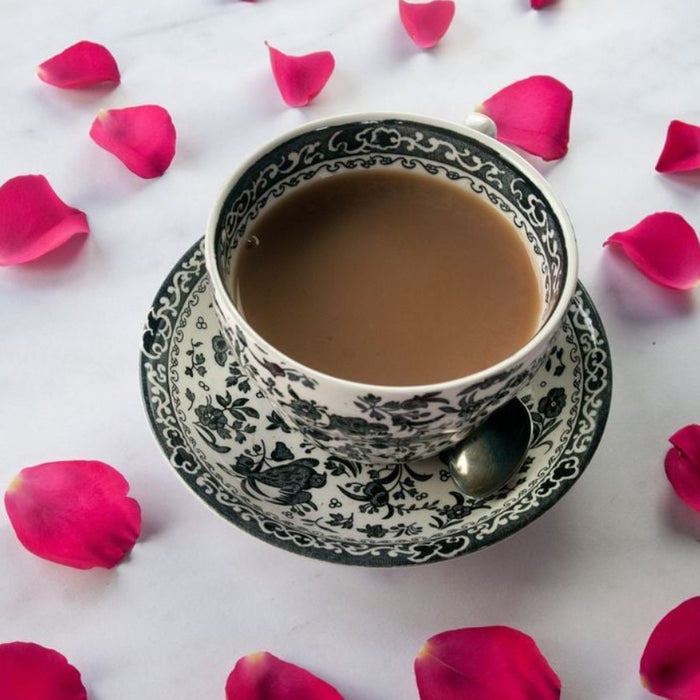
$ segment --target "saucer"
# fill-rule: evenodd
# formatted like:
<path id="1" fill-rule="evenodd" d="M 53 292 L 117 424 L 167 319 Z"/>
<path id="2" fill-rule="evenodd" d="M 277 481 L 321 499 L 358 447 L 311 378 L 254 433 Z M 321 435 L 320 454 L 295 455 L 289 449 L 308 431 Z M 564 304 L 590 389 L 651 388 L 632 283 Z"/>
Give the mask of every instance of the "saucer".
<path id="1" fill-rule="evenodd" d="M 592 301 L 580 283 L 546 362 L 520 397 L 533 415 L 533 439 L 524 465 L 499 492 L 485 500 L 473 501 L 457 491 L 441 458 L 389 465 L 366 465 L 335 457 L 290 429 L 241 371 L 219 330 L 213 308 L 200 239 L 176 264 L 156 296 L 144 327 L 140 364 L 144 403 L 155 436 L 171 466 L 193 492 L 222 517 L 261 540 L 297 554 L 344 564 L 372 566 L 412 565 L 450 559 L 494 543 L 530 523 L 563 496 L 583 472 L 595 452 L 605 426 L 611 399 L 611 359 L 605 332 Z"/>

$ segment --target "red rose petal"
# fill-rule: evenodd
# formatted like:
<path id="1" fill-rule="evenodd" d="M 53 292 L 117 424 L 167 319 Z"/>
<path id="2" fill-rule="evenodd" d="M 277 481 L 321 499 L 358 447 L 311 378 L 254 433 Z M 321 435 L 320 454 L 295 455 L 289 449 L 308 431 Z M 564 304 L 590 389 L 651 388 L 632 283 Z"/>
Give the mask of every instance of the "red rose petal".
<path id="1" fill-rule="evenodd" d="M 638 269 L 650 279 L 659 285 L 678 290 L 692 289 L 700 279 L 700 242 L 696 233 L 683 217 L 673 212 L 659 212 L 646 217 L 631 229 L 613 234 L 605 241 L 604 245 L 613 244 L 619 246 Z"/>
<path id="2" fill-rule="evenodd" d="M 69 47 L 62 52 L 48 59 L 39 65 L 37 72 L 40 79 L 48 84 L 61 88 L 67 89 L 87 87 L 103 83 L 109 83 L 120 84 L 120 74 L 118 66 L 112 54 L 103 45 L 88 41 L 81 41 Z"/>
<path id="3" fill-rule="evenodd" d="M 228 677 L 225 690 L 227 700 L 344 700 L 338 691 L 329 684 L 296 665 L 286 662 L 263 650 L 240 658 Z"/>
<path id="4" fill-rule="evenodd" d="M 272 72 L 279 90 L 286 104 L 293 107 L 298 107 L 307 105 L 320 93 L 333 72 L 335 65 L 334 57 L 330 51 L 321 51 L 299 56 L 288 55 L 267 44 L 268 48 Z"/>
<path id="5" fill-rule="evenodd" d="M 399 10 L 400 18 L 405 29 L 416 45 L 422 48 L 429 48 L 435 46 L 446 33 L 451 23 L 455 13 L 455 5 L 453 0 L 433 0 L 429 2 L 418 3 L 399 0 Z"/>
<path id="6" fill-rule="evenodd" d="M 550 5 L 554 4 L 557 0 L 531 0 L 531 8 L 538 10 Z"/>
<path id="7" fill-rule="evenodd" d="M 175 127 L 169 114 L 164 108 L 156 105 L 144 105 L 118 109 L 102 110 L 91 126 L 90 136 L 101 147 L 117 156 L 131 171 L 143 178 L 153 178 L 161 176 L 168 169 L 175 155 L 176 137 Z"/>
<path id="8" fill-rule="evenodd" d="M 459 628 L 430 637 L 415 660 L 414 668 L 421 700 L 539 700 L 559 699 L 561 690 L 560 680 L 551 668 L 531 637 L 513 628 L 502 626 Z"/>
<path id="9" fill-rule="evenodd" d="M 694 125 L 677 120 L 672 120 L 668 127 L 665 143 L 655 168 L 659 172 L 682 172 L 700 168 L 700 126 Z"/>
<path id="10" fill-rule="evenodd" d="M 63 461 L 42 464 L 22 469 L 7 489 L 5 496 L 5 507 L 18 539 L 29 551 L 42 558 L 79 569 L 88 569 L 96 566 L 111 568 L 120 562 L 132 548 L 140 533 L 141 516 L 138 502 L 127 496 L 129 484 L 117 470 L 107 464 L 97 461 Z"/>
<path id="11" fill-rule="evenodd" d="M 487 115 L 496 123 L 498 140 L 512 144 L 547 161 L 561 158 L 567 153 L 573 97 L 571 90 L 565 85 L 551 76 L 537 75 L 516 82 L 502 89 L 486 100 L 477 110 Z"/>
<path id="12" fill-rule="evenodd" d="M 0 697 L 4 700 L 87 700 L 87 693 L 82 683 L 80 674 L 76 668 L 69 664 L 65 657 L 57 651 L 43 647 L 34 643 L 20 641 L 0 644 Z"/>
<path id="13" fill-rule="evenodd" d="M 642 684 L 652 693 L 671 700 L 694 700 L 700 697 L 700 608 L 700 595 L 687 600 L 669 612 L 655 627 L 648 640 L 640 661 L 640 674 Z"/>
<path id="14" fill-rule="evenodd" d="M 669 440 L 673 446 L 666 454 L 664 465 L 667 477 L 677 495 L 690 507 L 700 512 L 700 425 L 692 424 L 684 427 L 672 435 Z"/>
<path id="15" fill-rule="evenodd" d="M 86 215 L 81 211 L 65 204 L 56 194 L 44 176 L 40 175 L 24 175 L 10 179 L 0 187 L 0 266 L 7 266 L 27 262 L 42 256 L 63 244 L 74 235 L 90 233 Z"/>

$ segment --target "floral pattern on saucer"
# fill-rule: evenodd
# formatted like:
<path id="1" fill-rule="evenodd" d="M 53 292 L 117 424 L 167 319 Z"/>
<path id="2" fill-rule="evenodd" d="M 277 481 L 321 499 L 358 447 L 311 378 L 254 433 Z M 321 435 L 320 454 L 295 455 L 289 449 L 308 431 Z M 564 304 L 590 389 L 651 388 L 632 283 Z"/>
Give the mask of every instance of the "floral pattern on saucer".
<path id="1" fill-rule="evenodd" d="M 298 554 L 346 564 L 389 566 L 425 563 L 453 558 L 493 543 L 525 526 L 555 503 L 577 480 L 594 454 L 606 422 L 611 396 L 611 366 L 609 349 L 602 325 L 587 293 L 579 283 L 564 324 L 542 368 L 520 397 L 532 412 L 534 437 L 524 466 L 499 493 L 479 502 L 467 498 L 456 489 L 441 458 L 417 462 L 375 466 L 335 457 L 291 430 L 241 371 L 220 332 L 212 306 L 200 241 L 193 246 L 173 269 L 155 299 L 144 328 L 141 361 L 142 388 L 147 412 L 156 437 L 173 469 L 197 495 L 224 518 L 262 540 Z"/>

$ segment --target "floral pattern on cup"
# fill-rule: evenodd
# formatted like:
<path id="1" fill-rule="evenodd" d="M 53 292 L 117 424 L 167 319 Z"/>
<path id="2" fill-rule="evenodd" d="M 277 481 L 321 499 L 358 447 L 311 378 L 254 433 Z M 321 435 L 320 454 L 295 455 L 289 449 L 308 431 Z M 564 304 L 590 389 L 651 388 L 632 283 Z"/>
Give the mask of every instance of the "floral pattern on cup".
<path id="1" fill-rule="evenodd" d="M 486 378 L 465 378 L 413 391 L 395 387 L 385 389 L 339 381 L 309 369 L 285 356 L 245 326 L 230 298 L 236 251 L 248 228 L 269 203 L 284 196 L 311 179 L 360 168 L 399 168 L 449 180 L 489 201 L 512 222 L 531 251 L 541 278 L 544 307 L 542 323 L 564 310 L 575 281 L 573 243 L 564 212 L 554 210 L 553 195 L 543 193 L 546 183 L 524 163 L 514 164 L 517 157 L 487 139 L 474 137 L 441 123 L 393 117 L 377 119 L 331 120 L 280 139 L 262 152 L 235 177 L 217 208 L 216 221 L 205 236 L 209 269 L 213 279 L 214 308 L 225 336 L 241 368 L 272 402 L 281 416 L 312 441 L 342 458 L 370 463 L 408 461 L 430 457 L 458 442 L 524 387 L 546 359 L 555 328 L 541 334 L 518 361 L 505 361 Z"/>

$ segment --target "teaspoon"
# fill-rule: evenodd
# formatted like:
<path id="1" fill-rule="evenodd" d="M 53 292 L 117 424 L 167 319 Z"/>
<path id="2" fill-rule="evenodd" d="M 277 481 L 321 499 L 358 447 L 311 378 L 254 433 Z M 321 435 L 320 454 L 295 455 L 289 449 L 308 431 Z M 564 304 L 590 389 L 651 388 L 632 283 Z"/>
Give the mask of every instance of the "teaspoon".
<path id="1" fill-rule="evenodd" d="M 522 465 L 528 450 L 532 431 L 532 423 L 530 414 L 526 406 L 518 399 L 514 398 L 495 411 L 485 422 L 465 439 L 447 452 L 448 463 L 452 479 L 463 493 L 474 499 L 483 499 L 500 489 Z"/>

